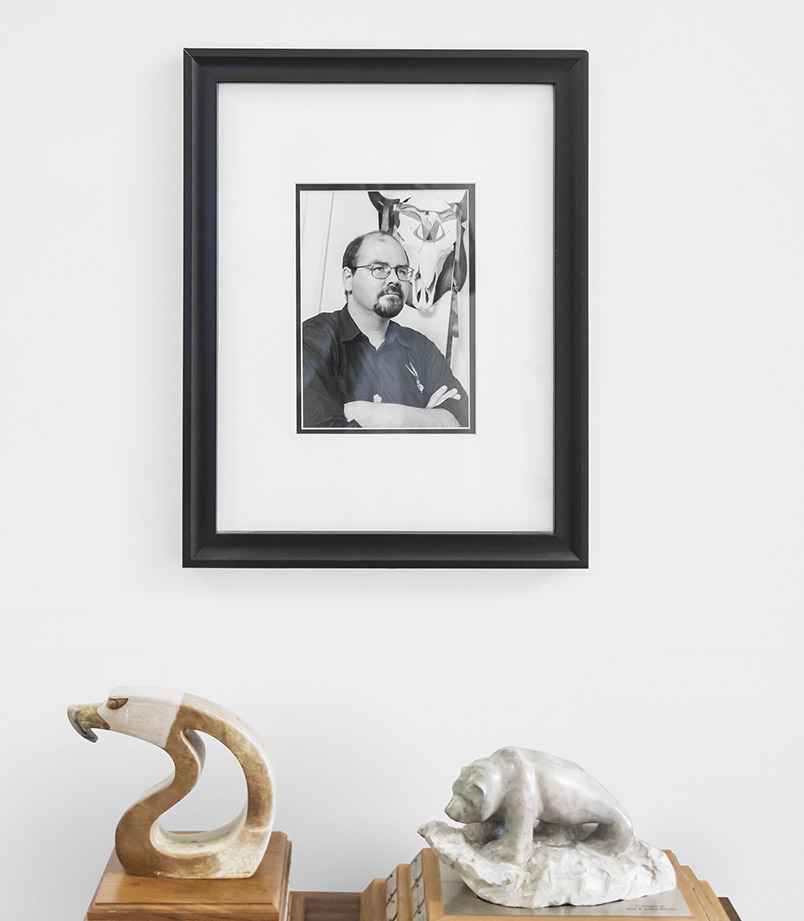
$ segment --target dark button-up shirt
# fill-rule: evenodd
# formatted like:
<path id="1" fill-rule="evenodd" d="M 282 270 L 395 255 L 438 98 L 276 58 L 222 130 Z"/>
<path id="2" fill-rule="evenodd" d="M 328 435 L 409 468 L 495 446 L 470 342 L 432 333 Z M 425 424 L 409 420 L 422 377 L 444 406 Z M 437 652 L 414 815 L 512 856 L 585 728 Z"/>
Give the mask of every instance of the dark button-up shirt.
<path id="1" fill-rule="evenodd" d="M 377 350 L 359 329 L 345 307 L 339 311 L 319 314 L 306 320 L 302 326 L 302 416 L 304 428 L 356 427 L 356 423 L 347 421 L 344 416 L 344 404 L 353 401 L 393 403 L 425 408 L 432 394 L 443 385 L 457 390 L 461 398 L 447 400 L 438 406 L 452 413 L 463 428 L 468 424 L 468 400 L 465 390 L 452 372 L 444 356 L 428 338 L 417 331 L 390 321 L 383 344 Z"/>

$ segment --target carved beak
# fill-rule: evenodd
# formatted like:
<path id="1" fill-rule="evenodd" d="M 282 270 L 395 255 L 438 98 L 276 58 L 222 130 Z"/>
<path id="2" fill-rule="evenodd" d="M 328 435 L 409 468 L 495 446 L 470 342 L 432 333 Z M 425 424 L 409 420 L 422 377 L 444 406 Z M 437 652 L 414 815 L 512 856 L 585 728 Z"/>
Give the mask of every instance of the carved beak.
<path id="1" fill-rule="evenodd" d="M 68 718 L 74 729 L 84 738 L 96 743 L 98 736 L 92 729 L 109 729 L 109 726 L 98 713 L 97 704 L 90 704 L 86 705 L 75 705 L 68 707 Z"/>

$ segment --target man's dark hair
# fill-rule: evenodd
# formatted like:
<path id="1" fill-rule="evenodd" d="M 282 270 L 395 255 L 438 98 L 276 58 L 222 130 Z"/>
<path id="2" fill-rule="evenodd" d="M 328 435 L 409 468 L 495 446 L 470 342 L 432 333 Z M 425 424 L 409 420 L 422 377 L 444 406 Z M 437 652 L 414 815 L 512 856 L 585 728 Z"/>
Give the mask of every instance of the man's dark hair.
<path id="1" fill-rule="evenodd" d="M 342 269 L 347 267 L 353 270 L 355 268 L 357 256 L 363 241 L 368 237 L 378 236 L 381 237 L 387 237 L 397 242 L 396 238 L 391 234 L 381 231 L 372 231 L 363 234 L 352 240 L 347 246 L 344 252 L 342 262 Z"/>

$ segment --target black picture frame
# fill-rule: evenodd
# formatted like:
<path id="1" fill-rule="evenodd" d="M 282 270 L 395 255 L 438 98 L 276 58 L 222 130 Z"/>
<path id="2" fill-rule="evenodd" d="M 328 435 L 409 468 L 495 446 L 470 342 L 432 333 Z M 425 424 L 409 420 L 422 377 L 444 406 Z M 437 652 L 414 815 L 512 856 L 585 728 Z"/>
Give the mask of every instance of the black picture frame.
<path id="1" fill-rule="evenodd" d="M 184 329 L 183 474 L 183 563 L 184 567 L 583 568 L 588 567 L 588 341 L 587 318 L 588 185 L 588 55 L 586 51 L 184 49 Z M 218 531 L 216 519 L 217 471 L 217 263 L 218 229 L 217 198 L 218 86 L 223 83 L 510 84 L 549 84 L 554 91 L 554 353 L 554 526 L 551 532 L 472 532 Z"/>

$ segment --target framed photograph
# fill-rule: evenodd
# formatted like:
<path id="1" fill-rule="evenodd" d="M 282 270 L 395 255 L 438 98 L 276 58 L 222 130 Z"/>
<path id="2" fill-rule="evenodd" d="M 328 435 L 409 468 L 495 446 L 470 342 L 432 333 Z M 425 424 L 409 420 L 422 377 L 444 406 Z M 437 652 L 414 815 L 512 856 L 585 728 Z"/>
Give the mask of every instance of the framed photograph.
<path id="1" fill-rule="evenodd" d="M 185 60 L 184 566 L 220 567 L 587 567 L 587 267 L 588 59 L 583 51 L 186 50 Z"/>
<path id="2" fill-rule="evenodd" d="M 473 306 L 473 185 L 407 185 L 398 186 L 297 186 L 297 230 L 301 280 L 298 291 L 299 327 L 299 390 L 298 431 L 345 433 L 473 432 L 474 311 Z M 377 349 L 369 339 L 374 336 L 383 338 Z M 387 249 L 396 268 L 383 261 Z M 337 347 L 333 349 L 332 331 L 337 330 Z M 416 412 L 441 407 L 441 413 Z"/>

